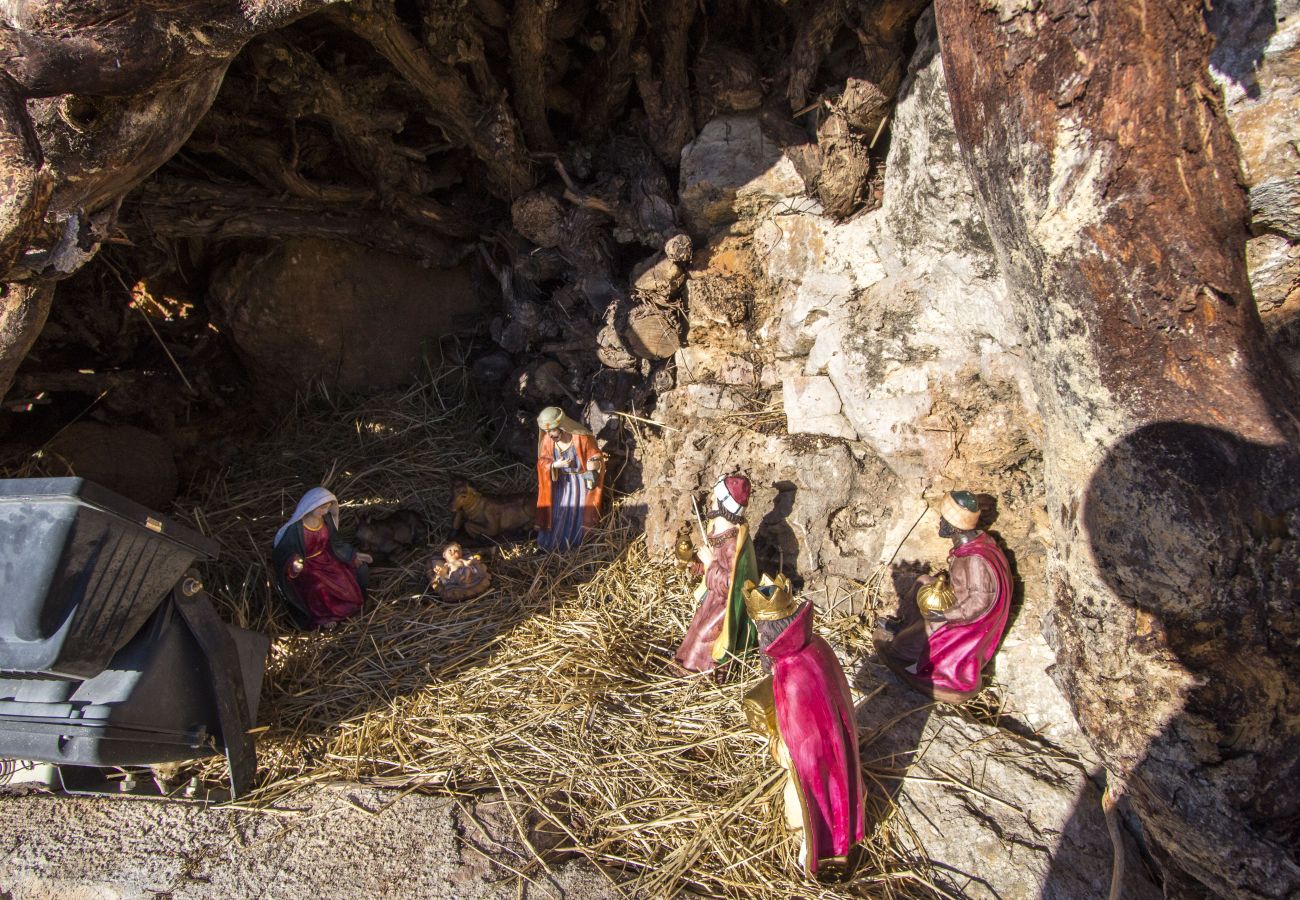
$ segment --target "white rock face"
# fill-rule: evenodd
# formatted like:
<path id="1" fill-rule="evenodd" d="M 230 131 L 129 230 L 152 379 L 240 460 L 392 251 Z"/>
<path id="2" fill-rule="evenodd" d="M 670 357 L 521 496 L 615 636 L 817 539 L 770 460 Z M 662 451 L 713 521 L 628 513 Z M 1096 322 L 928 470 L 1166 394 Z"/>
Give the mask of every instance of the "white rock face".
<path id="1" fill-rule="evenodd" d="M 682 153 L 679 186 L 679 202 L 688 227 L 697 232 L 752 216 L 781 201 L 804 197 L 805 185 L 790 159 L 783 154 L 779 145 L 764 133 L 756 116 L 730 116 L 716 119 L 708 123 Z"/>
<path id="2" fill-rule="evenodd" d="M 1210 72 L 1223 90 L 1228 120 L 1241 150 L 1242 169 L 1250 194 L 1254 229 L 1260 233 L 1249 242 L 1247 260 L 1253 290 L 1262 317 L 1276 348 L 1295 374 L 1300 375 L 1300 0 L 1283 0 L 1275 3 L 1258 0 L 1229 0 L 1217 4 L 1208 22 L 1217 39 Z"/>
<path id="3" fill-rule="evenodd" d="M 1024 409 L 1036 408 L 1022 354 L 1019 328 L 1012 315 L 990 242 L 958 153 L 941 66 L 927 38 L 915 56 L 923 64 L 906 79 L 895 115 L 883 207 L 839 225 L 810 208 L 797 212 L 794 203 L 766 212 L 753 228 L 753 239 L 766 281 L 776 293 L 776 351 L 784 356 L 805 358 L 804 375 L 827 375 L 839 394 L 843 416 L 861 439 L 902 477 L 928 477 L 951 451 L 948 438 L 926 428 L 933 396 L 946 382 L 973 377 L 1013 385 Z M 790 423 L 791 433 L 804 425 Z"/>
<path id="4" fill-rule="evenodd" d="M 856 440 L 856 433 L 843 415 L 840 397 L 830 379 L 824 376 L 794 377 L 785 380 L 783 386 L 783 403 L 787 421 L 787 431 L 791 434 L 814 434 Z"/>

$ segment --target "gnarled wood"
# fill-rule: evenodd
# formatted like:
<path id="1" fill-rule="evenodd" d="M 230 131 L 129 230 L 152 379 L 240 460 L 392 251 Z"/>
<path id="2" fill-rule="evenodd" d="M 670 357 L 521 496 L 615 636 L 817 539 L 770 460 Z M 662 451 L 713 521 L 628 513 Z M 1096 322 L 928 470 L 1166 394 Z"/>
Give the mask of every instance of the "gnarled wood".
<path id="1" fill-rule="evenodd" d="M 452 246 L 431 232 L 410 228 L 381 211 L 313 202 L 304 199 L 271 197 L 257 188 L 225 188 L 204 184 L 165 180 L 149 184 L 127 202 L 148 231 L 135 235 L 142 240 L 148 234 L 172 238 L 206 237 L 221 240 L 244 238 L 318 237 L 344 240 L 385 251 L 413 257 L 435 266 L 454 266 L 469 250 L 468 245 Z"/>
<path id="2" fill-rule="evenodd" d="M 531 166 L 513 114 L 502 98 L 496 98 L 485 104 L 454 68 L 430 56 L 403 25 L 390 5 L 362 0 L 330 12 L 334 19 L 367 41 L 424 97 L 431 111 L 444 126 L 449 138 L 472 151 L 487 172 L 489 185 L 500 198 L 511 199 L 527 191 L 534 183 Z"/>
<path id="3" fill-rule="evenodd" d="M 696 7 L 694 0 L 668 0 L 654 7 L 657 15 L 655 32 L 659 40 L 660 48 L 656 67 L 652 61 L 650 53 L 643 48 L 632 55 L 632 65 L 641 99 L 651 126 L 648 137 L 656 154 L 665 165 L 675 167 L 680 164 L 680 152 L 694 136 L 695 131 L 689 94 L 687 59 L 690 31 Z"/>
<path id="4" fill-rule="evenodd" d="M 513 103 L 529 146 L 535 150 L 553 150 L 556 144 L 546 117 L 546 81 L 545 61 L 548 38 L 548 22 L 557 5 L 557 0 L 516 0 L 511 15 L 509 37 L 511 56 L 511 76 L 514 94 Z"/>
<path id="5" fill-rule="evenodd" d="M 802 110 L 807 104 L 810 90 L 822 61 L 828 52 L 837 33 L 843 25 L 839 0 L 818 0 L 811 10 L 805 11 L 801 18 L 793 45 L 785 65 L 786 97 L 792 113 Z"/>
<path id="6" fill-rule="evenodd" d="M 19 366 L 38 336 L 48 316 L 56 287 L 53 282 L 42 281 L 25 284 L 0 285 L 0 357 L 0 391 L 7 391 Z"/>
<path id="7" fill-rule="evenodd" d="M 8 272 L 39 230 L 54 187 L 54 175 L 43 167 L 43 160 L 38 141 L 16 85 L 0 72 L 0 274 Z"/>
<path id="8" fill-rule="evenodd" d="M 633 40 L 637 28 L 639 4 L 635 0 L 600 0 L 599 8 L 608 23 L 609 37 L 602 39 L 605 43 L 596 65 L 595 74 L 591 79 L 580 125 L 580 130 L 585 140 L 593 141 L 602 137 L 608 132 L 611 122 L 626 102 L 632 83 L 631 57 Z"/>

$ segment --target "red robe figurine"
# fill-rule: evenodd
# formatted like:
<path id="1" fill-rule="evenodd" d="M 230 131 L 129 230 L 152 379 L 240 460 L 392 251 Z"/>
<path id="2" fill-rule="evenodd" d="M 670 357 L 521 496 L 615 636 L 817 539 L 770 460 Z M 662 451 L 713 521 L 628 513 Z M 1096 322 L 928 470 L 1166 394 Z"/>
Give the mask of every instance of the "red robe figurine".
<path id="1" fill-rule="evenodd" d="M 338 503 L 334 495 L 321 486 L 307 492 L 299 503 L 291 519 L 277 531 L 273 547 L 272 560 L 277 581 L 295 622 L 301 628 L 331 627 L 361 611 L 371 556 L 357 551 L 338 537 Z"/>
<path id="2" fill-rule="evenodd" d="M 751 581 L 745 586 L 746 605 L 757 626 L 762 650 L 771 663 L 770 702 L 766 700 L 768 681 L 747 696 L 746 707 L 752 724 L 764 723 L 776 761 L 788 769 L 786 804 L 787 824 L 803 828 L 802 864 L 810 875 L 847 872 L 850 852 L 865 836 L 864 795 L 852 699 L 844 672 L 830 645 L 812 631 L 813 604 L 796 605 L 786 579 L 782 576 L 757 588 Z"/>
<path id="3" fill-rule="evenodd" d="M 885 629 L 876 637 L 876 649 L 885 663 L 916 690 L 939 701 L 958 705 L 977 695 L 983 686 L 982 672 L 997 651 L 1008 620 L 1013 583 L 1008 561 L 993 539 L 978 529 L 980 514 L 975 495 L 965 490 L 947 493 L 940 508 L 939 534 L 954 541 L 948 556 L 950 590 L 943 590 L 922 598 L 918 592 L 919 604 L 904 604 L 904 621 L 893 635 Z M 936 581 L 928 576 L 920 580 L 922 586 Z"/>

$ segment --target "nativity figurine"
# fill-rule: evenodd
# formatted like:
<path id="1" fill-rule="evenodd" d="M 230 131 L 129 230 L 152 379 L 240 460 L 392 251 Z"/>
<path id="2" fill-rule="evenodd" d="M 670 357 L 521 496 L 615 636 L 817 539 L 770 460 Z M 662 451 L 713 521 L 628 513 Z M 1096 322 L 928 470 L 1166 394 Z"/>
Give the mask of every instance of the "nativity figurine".
<path id="1" fill-rule="evenodd" d="M 479 554 L 466 557 L 460 543 L 450 543 L 444 549 L 441 563 L 430 564 L 429 573 L 431 585 L 440 599 L 451 602 L 460 602 L 479 597 L 491 587 L 491 576 Z"/>
<path id="2" fill-rule="evenodd" d="M 357 551 L 339 537 L 339 505 L 336 496 L 322 486 L 308 491 L 299 502 L 292 516 L 276 533 L 273 544 L 272 561 L 277 585 L 287 603 L 294 622 L 299 628 L 330 628 L 360 612 L 363 608 L 371 556 Z"/>
<path id="3" fill-rule="evenodd" d="M 604 475 L 603 457 L 590 430 L 566 415 L 557 407 L 548 407 L 540 413 L 537 420 L 539 431 L 537 468 L 538 482 L 535 523 L 538 529 L 538 544 L 545 551 L 565 550 L 581 545 L 590 535 L 598 522 Z"/>
<path id="4" fill-rule="evenodd" d="M 532 493 L 494 494 L 479 490 L 467 480 L 458 479 L 453 482 L 451 508 L 453 514 L 452 531 L 462 530 L 472 538 L 496 538 L 510 532 L 523 531 L 533 526 L 536 510 L 535 499 Z"/>
<path id="5" fill-rule="evenodd" d="M 874 639 L 881 659 L 913 688 L 938 701 L 957 705 L 975 696 L 983 686 L 983 670 L 996 653 L 1007 623 L 1012 592 L 1012 580 L 1008 561 L 996 542 L 978 527 L 980 516 L 978 501 L 973 493 L 963 490 L 946 493 L 940 506 L 939 536 L 952 539 L 947 572 L 919 578 L 914 603 L 903 602 L 901 621 L 883 626 Z"/>
<path id="6" fill-rule="evenodd" d="M 787 828 L 802 831 L 800 865 L 810 876 L 839 878 L 849 873 L 851 849 L 865 838 L 864 793 L 855 722 L 855 711 L 846 676 L 830 645 L 813 631 L 813 604 L 796 602 L 788 580 L 779 574 L 774 582 L 765 576 L 759 586 L 748 580 L 743 589 L 749 614 L 756 624 L 765 666 L 772 673 L 745 696 L 744 707 L 751 728 L 768 738 L 770 755 L 787 773 L 783 796 Z"/>
<path id="7" fill-rule="evenodd" d="M 368 512 L 359 516 L 355 532 L 357 548 L 381 561 L 391 560 L 394 556 L 409 549 L 418 542 L 425 525 L 417 512 L 407 509 L 400 509 L 387 513 Z"/>
<path id="8" fill-rule="evenodd" d="M 724 671 L 730 660 L 740 656 L 757 643 L 756 633 L 745 608 L 743 589 L 744 581 L 758 578 L 756 558 L 744 516 L 752 485 L 744 475 L 734 474 L 718 479 L 712 493 L 715 506 L 709 513 L 704 545 L 695 551 L 690 567 L 692 575 L 703 576 L 694 593 L 698 606 L 684 638 L 675 655 L 675 664 L 688 672 Z"/>

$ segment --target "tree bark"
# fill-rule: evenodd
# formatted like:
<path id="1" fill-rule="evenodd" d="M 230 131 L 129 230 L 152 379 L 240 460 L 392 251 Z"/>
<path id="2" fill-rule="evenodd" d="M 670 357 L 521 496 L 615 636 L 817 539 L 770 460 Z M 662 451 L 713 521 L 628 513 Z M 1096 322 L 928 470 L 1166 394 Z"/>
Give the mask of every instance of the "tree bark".
<path id="1" fill-rule="evenodd" d="M 1056 607 L 1057 676 L 1084 729 L 1112 773 L 1126 779 L 1134 807 L 1166 864 L 1167 892 L 1210 890 L 1237 896 L 1286 896 L 1300 889 L 1300 798 L 1294 788 L 1300 732 L 1294 686 L 1300 682 L 1300 606 L 1295 575 L 1300 516 L 1295 389 L 1269 351 L 1251 295 L 1244 263 L 1247 215 L 1235 149 L 1206 66 L 1211 47 L 1199 2 L 1152 0 L 1142 4 L 1012 3 L 994 7 L 971 0 L 937 0 L 935 7 L 949 92 L 961 148 L 1033 352 L 1031 364 L 1043 412 L 1048 505 L 1056 544 L 1049 566 L 1049 585 Z"/>
<path id="2" fill-rule="evenodd" d="M 656 30 L 661 46 L 656 74 L 649 52 L 642 48 L 632 56 L 632 65 L 642 102 L 651 125 L 649 138 L 655 152 L 664 164 L 674 168 L 680 164 L 681 151 L 694 137 L 695 131 L 689 94 L 687 59 L 690 31 L 696 7 L 695 0 L 670 0 L 655 10 L 660 13 Z"/>
<path id="3" fill-rule="evenodd" d="M 599 7 L 608 22 L 610 34 L 606 46 L 597 61 L 595 76 L 591 79 L 590 90 L 580 125 L 580 129 L 585 140 L 593 143 L 607 134 L 613 120 L 625 105 L 632 81 L 631 49 L 637 26 L 638 8 L 637 0 L 602 0 Z"/>
<path id="4" fill-rule="evenodd" d="M 450 139 L 458 145 L 469 148 L 486 170 L 490 188 L 499 198 L 511 200 L 533 187 L 534 179 L 526 147 L 521 139 L 516 119 L 502 97 L 485 106 L 456 69 L 431 57 L 401 23 L 391 5 L 365 0 L 359 0 L 333 12 L 336 20 L 371 44 L 425 99 L 431 112 L 443 125 Z"/>
<path id="5" fill-rule="evenodd" d="M 0 186 L 3 190 L 0 200 L 0 274 L 8 272 L 40 229 L 54 186 L 54 175 L 44 167 L 40 146 L 16 85 L 0 72 Z"/>
<path id="6" fill-rule="evenodd" d="M 256 178 L 302 198 L 363 204 L 377 197 L 414 223 L 447 236 L 470 237 L 478 233 L 474 223 L 452 208 L 423 194 L 428 171 L 421 158 L 413 159 L 380 130 L 389 122 L 401 123 L 405 116 L 397 112 L 388 117 L 354 106 L 339 83 L 309 54 L 283 41 L 272 41 L 250 48 L 250 58 L 291 115 L 316 116 L 328 123 L 355 170 L 374 186 L 372 192 L 348 186 L 325 186 L 308 183 L 284 157 L 276 140 L 242 136 L 232 127 L 229 139 L 212 129 L 212 141 L 231 140 L 236 151 L 226 154 L 231 162 L 250 171 Z"/>
<path id="7" fill-rule="evenodd" d="M 535 150 L 549 151 L 555 149 L 555 141 L 546 117 L 546 82 L 545 59 L 548 42 L 548 21 L 557 4 L 557 0 L 516 0 L 511 16 L 509 38 L 511 57 L 511 76 L 514 92 L 514 104 L 528 145 Z"/>
<path id="8" fill-rule="evenodd" d="M 20 365 L 41 331 L 49 314 L 55 290 L 55 283 L 48 281 L 23 284 L 0 285 L 0 390 L 7 392 Z"/>
<path id="9" fill-rule="evenodd" d="M 430 232 L 407 227 L 385 212 L 291 198 L 275 198 L 256 188 L 223 188 L 206 184 L 168 180 L 151 183 L 130 200 L 131 207 L 146 229 L 135 236 L 143 240 L 147 233 L 170 238 L 202 237 L 222 240 L 249 238 L 316 237 L 347 241 L 420 260 L 430 265 L 445 267 L 456 265 L 469 250 L 469 245 L 451 245 Z"/>
<path id="10" fill-rule="evenodd" d="M 839 0 L 819 0 L 814 7 L 803 15 L 785 67 L 786 95 L 792 114 L 799 111 L 807 104 L 810 89 L 823 60 L 830 49 L 836 35 L 843 23 Z"/>
<path id="11" fill-rule="evenodd" d="M 199 72 L 228 62 L 252 37 L 278 29 L 337 0 L 137 0 L 104 0 L 90 4 L 81 0 L 31 0 L 13 5 L 13 11 L 0 20 L 0 67 L 31 98 L 76 94 L 82 96 L 128 96 L 187 81 Z"/>

